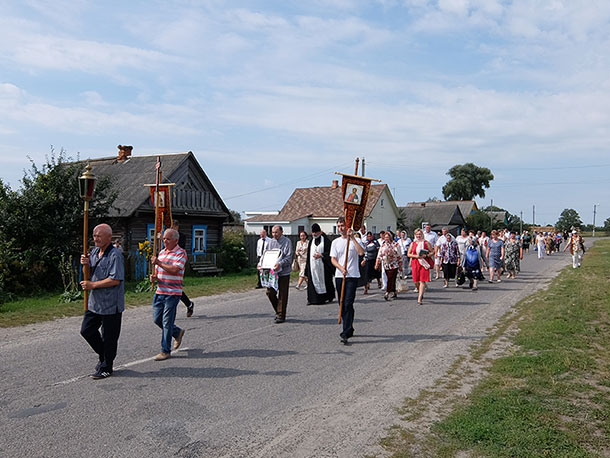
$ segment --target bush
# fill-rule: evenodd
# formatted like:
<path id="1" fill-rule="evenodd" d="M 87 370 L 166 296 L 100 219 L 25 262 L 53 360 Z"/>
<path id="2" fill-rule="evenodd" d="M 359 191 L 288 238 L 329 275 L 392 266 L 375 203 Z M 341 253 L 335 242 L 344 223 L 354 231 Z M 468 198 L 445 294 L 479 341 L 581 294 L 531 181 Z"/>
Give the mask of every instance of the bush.
<path id="1" fill-rule="evenodd" d="M 244 243 L 244 239 L 245 231 L 241 229 L 235 229 L 224 232 L 223 236 L 223 241 L 220 247 L 215 248 L 213 252 L 217 253 L 217 265 L 228 273 L 236 273 L 248 268 L 248 258 Z"/>

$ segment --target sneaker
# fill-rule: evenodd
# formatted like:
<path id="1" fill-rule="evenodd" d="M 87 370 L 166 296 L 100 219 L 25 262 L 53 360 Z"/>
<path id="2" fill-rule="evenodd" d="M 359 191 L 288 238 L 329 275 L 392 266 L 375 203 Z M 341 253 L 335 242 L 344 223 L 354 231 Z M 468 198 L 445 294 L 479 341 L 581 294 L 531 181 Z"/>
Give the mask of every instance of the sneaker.
<path id="1" fill-rule="evenodd" d="M 100 369 L 99 369 L 94 373 L 89 376 L 94 380 L 98 380 L 107 378 L 111 376 L 113 371 L 109 371 L 105 369 L 104 370 Z"/>
<path id="2" fill-rule="evenodd" d="M 191 317 L 193 314 L 194 309 L 194 305 L 195 305 L 193 301 L 192 300 L 188 306 L 187 305 L 187 310 L 186 317 Z"/>
<path id="3" fill-rule="evenodd" d="M 158 354 L 152 359 L 155 361 L 161 361 L 169 359 L 171 355 L 170 353 L 168 353 L 162 352 Z"/>
<path id="4" fill-rule="evenodd" d="M 173 347 L 175 351 L 176 350 L 180 347 L 182 340 L 183 337 L 185 333 L 185 331 L 186 330 L 182 329 L 181 330 L 178 337 L 176 338 L 175 339 Z"/>

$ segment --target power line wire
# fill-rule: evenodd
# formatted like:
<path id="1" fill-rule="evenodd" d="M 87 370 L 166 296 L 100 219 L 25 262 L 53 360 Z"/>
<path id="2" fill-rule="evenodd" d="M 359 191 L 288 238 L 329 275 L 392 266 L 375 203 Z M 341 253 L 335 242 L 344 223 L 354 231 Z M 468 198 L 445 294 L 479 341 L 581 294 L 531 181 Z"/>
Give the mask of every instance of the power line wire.
<path id="1" fill-rule="evenodd" d="M 298 182 L 318 176 L 328 173 L 330 171 L 340 169 L 345 167 L 350 164 L 340 164 L 324 170 L 308 175 L 293 179 L 279 184 L 249 192 L 241 194 L 223 198 L 224 200 L 228 200 L 236 198 L 241 197 L 247 196 L 266 191 L 278 188 L 285 186 L 292 185 Z"/>

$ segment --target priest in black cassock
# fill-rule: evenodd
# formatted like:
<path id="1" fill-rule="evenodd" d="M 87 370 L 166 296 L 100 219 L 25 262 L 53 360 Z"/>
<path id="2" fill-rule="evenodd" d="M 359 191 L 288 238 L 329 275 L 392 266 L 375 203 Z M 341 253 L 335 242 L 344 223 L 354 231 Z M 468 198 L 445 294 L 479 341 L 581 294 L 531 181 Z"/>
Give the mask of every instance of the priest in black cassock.
<path id="1" fill-rule="evenodd" d="M 317 304 L 322 304 L 333 301 L 335 297 L 334 277 L 335 269 L 331 262 L 330 254 L 331 242 L 327 236 L 323 234 L 318 224 L 314 223 L 311 227 L 312 235 L 312 239 L 309 245 L 307 255 L 307 261 L 305 273 L 309 280 L 307 291 L 307 305 Z"/>

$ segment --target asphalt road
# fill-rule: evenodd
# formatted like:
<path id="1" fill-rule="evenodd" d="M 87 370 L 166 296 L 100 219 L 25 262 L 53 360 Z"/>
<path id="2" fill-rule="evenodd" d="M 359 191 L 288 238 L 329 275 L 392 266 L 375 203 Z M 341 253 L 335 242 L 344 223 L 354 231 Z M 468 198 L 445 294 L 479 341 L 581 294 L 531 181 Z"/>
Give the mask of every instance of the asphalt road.
<path id="1" fill-rule="evenodd" d="M 131 308 L 125 312 L 114 376 L 97 382 L 89 378 L 97 358 L 79 334 L 79 317 L 12 329 L 0 329 L 0 457 L 169 457 L 353 457 L 381 451 L 376 442 L 397 419 L 395 410 L 406 396 L 413 396 L 442 376 L 456 358 L 467 351 L 518 300 L 545 286 L 572 258 L 562 252 L 540 261 L 531 252 L 523 262 L 519 278 L 493 285 L 483 282 L 478 292 L 458 288 L 442 289 L 442 280 L 431 283 L 423 306 L 416 305 L 416 293 L 401 293 L 399 299 L 388 304 L 378 290 L 364 297 L 360 288 L 356 300 L 355 336 L 348 347 L 339 343 L 338 305 L 306 306 L 306 293 L 291 289 L 286 323 L 274 325 L 272 309 L 262 290 L 196 299 L 195 316 L 187 319 L 182 304 L 176 321 L 186 329 L 182 348 L 168 361 L 156 362 L 151 359 L 160 349 L 161 332 L 152 322 L 150 307 Z"/>

